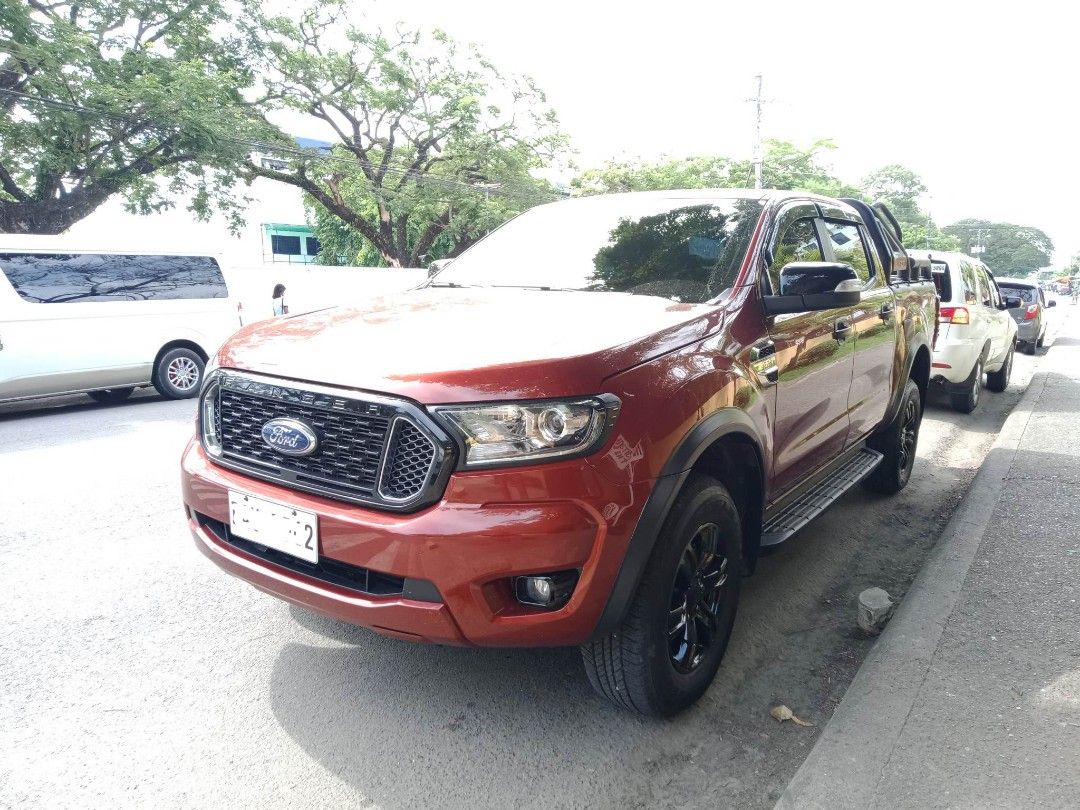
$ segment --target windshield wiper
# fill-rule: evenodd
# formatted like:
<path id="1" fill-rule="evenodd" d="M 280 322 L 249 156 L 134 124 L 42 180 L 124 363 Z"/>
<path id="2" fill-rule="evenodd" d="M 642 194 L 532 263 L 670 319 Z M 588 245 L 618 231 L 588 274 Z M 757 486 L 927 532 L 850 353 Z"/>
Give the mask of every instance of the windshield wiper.
<path id="1" fill-rule="evenodd" d="M 458 289 L 478 287 L 482 285 L 472 285 L 462 284 L 454 282 L 444 281 L 445 282 L 429 283 L 423 286 L 430 288 L 453 288 Z"/>

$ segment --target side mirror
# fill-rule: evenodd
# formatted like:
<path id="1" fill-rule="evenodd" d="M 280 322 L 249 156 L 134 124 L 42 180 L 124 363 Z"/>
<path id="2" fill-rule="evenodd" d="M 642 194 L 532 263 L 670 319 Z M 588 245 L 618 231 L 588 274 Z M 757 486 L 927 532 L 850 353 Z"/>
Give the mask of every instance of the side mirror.
<path id="1" fill-rule="evenodd" d="M 432 261 L 428 266 L 427 271 L 427 277 L 432 278 L 448 266 L 453 260 L 452 258 L 445 258 Z"/>
<path id="2" fill-rule="evenodd" d="M 1054 307 L 1058 304 L 1057 303 L 1056 299 L 1052 299 L 1047 302 L 1047 307 Z"/>
<path id="3" fill-rule="evenodd" d="M 767 296 L 763 298 L 766 314 L 771 315 L 826 310 L 856 305 L 860 302 L 863 285 L 853 267 L 844 263 L 818 262 L 795 262 L 782 267 L 779 280 L 780 286 L 779 295 Z"/>
<path id="4" fill-rule="evenodd" d="M 1008 296 L 1004 297 L 1005 309 L 1017 309 L 1022 307 L 1023 303 L 1020 297 Z"/>

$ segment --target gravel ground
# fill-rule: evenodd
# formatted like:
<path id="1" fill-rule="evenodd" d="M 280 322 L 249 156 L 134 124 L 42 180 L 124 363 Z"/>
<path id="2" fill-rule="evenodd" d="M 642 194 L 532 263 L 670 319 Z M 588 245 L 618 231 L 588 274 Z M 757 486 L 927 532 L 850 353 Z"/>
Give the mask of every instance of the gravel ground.
<path id="1" fill-rule="evenodd" d="M 901 596 L 964 491 L 1002 422 L 1030 378 L 1034 358 L 1017 355 L 1012 387 L 1002 394 L 987 393 L 974 416 L 959 416 L 935 399 L 927 410 L 912 485 L 892 500 L 856 491 L 760 566 L 746 586 L 733 640 L 715 685 L 697 707 L 668 722 L 646 721 L 617 711 L 589 690 L 576 649 L 480 650 L 415 646 L 293 609 L 220 572 L 195 551 L 181 516 L 177 459 L 194 423 L 192 402 L 163 402 L 149 391 L 120 406 L 98 406 L 76 396 L 37 408 L 0 406 L 0 612 L 0 807 L 236 806 L 482 807 L 595 806 L 770 807 L 808 752 L 818 730 L 770 720 L 769 707 L 781 701 L 819 727 L 827 721 L 872 642 L 855 630 L 855 595 L 872 584 Z"/>

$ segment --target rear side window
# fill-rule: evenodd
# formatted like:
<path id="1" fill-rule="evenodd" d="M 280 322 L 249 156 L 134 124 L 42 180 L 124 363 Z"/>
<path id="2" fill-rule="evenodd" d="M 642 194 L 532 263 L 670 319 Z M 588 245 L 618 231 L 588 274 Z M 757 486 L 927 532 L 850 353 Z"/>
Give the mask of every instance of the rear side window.
<path id="1" fill-rule="evenodd" d="M 965 262 L 961 264 L 961 277 L 964 290 L 964 303 L 975 304 L 978 300 L 978 288 L 976 280 L 975 268 L 970 264 Z"/>
<path id="2" fill-rule="evenodd" d="M 851 265 L 855 270 L 859 278 L 864 284 L 869 282 L 871 275 L 867 251 L 857 224 L 846 222 L 826 221 L 826 228 L 830 241 L 835 261 Z"/>
<path id="3" fill-rule="evenodd" d="M 217 261 L 210 257 L 87 254 L 9 254 L 0 254 L 0 268 L 21 298 L 32 303 L 62 303 L 226 298 L 229 293 Z"/>
<path id="4" fill-rule="evenodd" d="M 931 266 L 932 276 L 939 298 L 944 302 L 950 302 L 952 299 L 952 285 L 948 265 L 940 262 L 933 262 Z"/>
<path id="5" fill-rule="evenodd" d="M 979 300 L 982 305 L 989 307 L 994 306 L 993 295 L 994 282 L 989 279 L 985 270 L 980 267 L 977 272 L 980 290 Z"/>

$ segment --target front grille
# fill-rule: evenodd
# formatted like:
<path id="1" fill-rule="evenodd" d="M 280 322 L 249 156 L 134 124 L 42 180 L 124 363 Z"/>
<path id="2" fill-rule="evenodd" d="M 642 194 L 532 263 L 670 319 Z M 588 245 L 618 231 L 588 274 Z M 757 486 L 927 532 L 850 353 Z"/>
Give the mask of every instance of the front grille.
<path id="1" fill-rule="evenodd" d="M 396 421 L 389 446 L 381 490 L 383 497 L 394 500 L 402 500 L 410 498 L 422 487 L 432 463 L 435 447 L 412 423 L 402 419 Z"/>
<path id="2" fill-rule="evenodd" d="M 293 387 L 238 373 L 221 373 L 217 378 L 215 422 L 222 452 L 216 461 L 300 489 L 355 502 L 398 508 L 425 500 L 425 494 L 436 498 L 439 493 L 433 491 L 446 460 L 446 451 L 417 423 L 425 418 L 410 405 L 380 398 L 361 399 L 324 389 Z M 316 449 L 308 456 L 285 455 L 267 444 L 262 433 L 264 425 L 272 419 L 290 419 L 303 423 L 317 437 Z"/>

